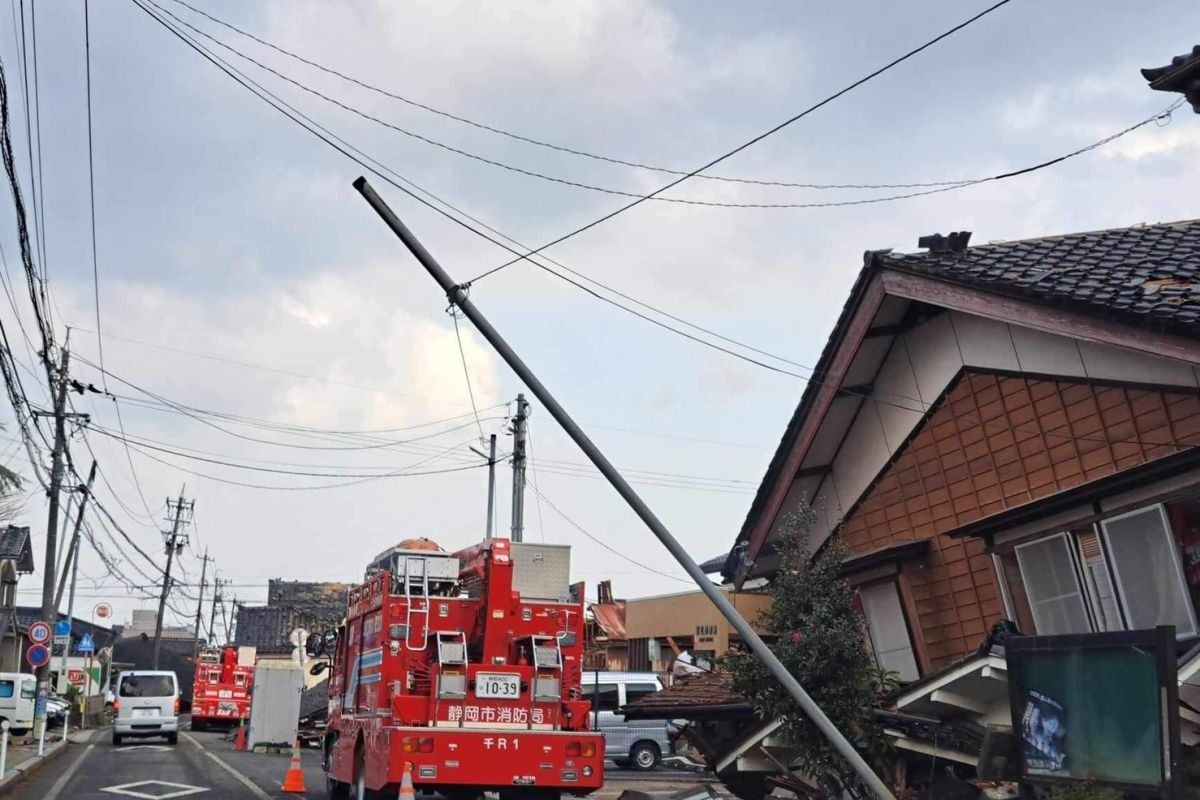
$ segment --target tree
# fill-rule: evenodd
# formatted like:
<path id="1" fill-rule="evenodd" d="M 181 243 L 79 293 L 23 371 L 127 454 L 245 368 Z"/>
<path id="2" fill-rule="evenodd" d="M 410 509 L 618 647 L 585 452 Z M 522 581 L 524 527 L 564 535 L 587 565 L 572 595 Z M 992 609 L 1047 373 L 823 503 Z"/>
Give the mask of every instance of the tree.
<path id="1" fill-rule="evenodd" d="M 886 741 L 871 711 L 879 677 L 863 642 L 863 622 L 854 605 L 853 589 L 838 574 L 846 550 L 836 541 L 829 543 L 815 559 L 810 555 L 810 533 L 816 516 L 807 506 L 785 519 L 780 544 L 780 566 L 768 589 L 773 601 L 756 621 L 774 653 L 834 723 L 869 760 L 878 763 L 886 750 Z M 843 786 L 858 786 L 854 773 L 756 656 L 748 652 L 734 652 L 722 659 L 720 668 L 729 674 L 734 688 L 752 702 L 759 717 L 765 720 L 784 718 L 785 738 L 800 751 L 793 768 L 814 780 L 835 776 Z"/>

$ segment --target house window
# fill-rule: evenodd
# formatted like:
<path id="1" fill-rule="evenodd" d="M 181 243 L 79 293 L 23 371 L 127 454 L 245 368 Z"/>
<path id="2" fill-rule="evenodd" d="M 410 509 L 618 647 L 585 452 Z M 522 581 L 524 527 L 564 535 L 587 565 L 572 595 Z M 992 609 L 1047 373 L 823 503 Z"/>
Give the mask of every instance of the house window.
<path id="1" fill-rule="evenodd" d="M 902 680 L 909 681 L 917 679 L 919 675 L 908 630 L 895 581 L 884 581 L 860 587 L 859 592 L 863 613 L 866 619 L 869 638 L 869 645 L 877 665 L 881 668 L 897 672 Z"/>
<path id="2" fill-rule="evenodd" d="M 1156 505 L 1100 522 L 1111 554 L 1116 585 L 1131 628 L 1140 629 L 1162 624 L 1174 624 L 1177 634 L 1196 633 L 1195 617 L 1183 577 L 1178 546 L 1171 530 L 1164 506 Z"/>
<path id="3" fill-rule="evenodd" d="M 1086 632 L 1091 630 L 1091 625 L 1071 550 L 1070 534 L 1061 533 L 1016 547 L 1017 559 L 1037 634 L 1056 634 Z"/>

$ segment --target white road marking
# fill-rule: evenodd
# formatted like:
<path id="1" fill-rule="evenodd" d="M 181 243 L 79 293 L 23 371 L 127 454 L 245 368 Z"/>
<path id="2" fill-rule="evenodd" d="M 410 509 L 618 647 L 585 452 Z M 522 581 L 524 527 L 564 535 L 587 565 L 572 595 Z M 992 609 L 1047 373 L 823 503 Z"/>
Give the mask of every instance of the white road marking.
<path id="1" fill-rule="evenodd" d="M 204 748 L 200 742 L 187 733 L 181 731 L 180 735 L 199 749 L 217 764 L 228 772 L 248 789 L 258 800 L 271 800 L 271 796 L 254 783 L 247 777 L 210 751 Z"/>
<path id="2" fill-rule="evenodd" d="M 48 794 L 42 800 L 56 800 L 60 795 L 64 788 L 96 746 L 96 743 L 91 743 L 83 752 L 63 773 L 50 789 Z"/>
<path id="3" fill-rule="evenodd" d="M 168 800 L 209 791 L 209 788 L 156 780 L 147 780 L 115 786 L 102 787 L 100 791 L 148 800 Z M 150 793 L 136 790 L 135 787 L 143 787 L 148 788 L 153 786 L 165 787 L 174 791 Z"/>
<path id="4" fill-rule="evenodd" d="M 144 745 L 132 745 L 114 748 L 117 752 L 127 752 L 137 750 L 148 750 L 161 752 L 164 751 L 170 751 L 174 749 L 166 745 Z"/>

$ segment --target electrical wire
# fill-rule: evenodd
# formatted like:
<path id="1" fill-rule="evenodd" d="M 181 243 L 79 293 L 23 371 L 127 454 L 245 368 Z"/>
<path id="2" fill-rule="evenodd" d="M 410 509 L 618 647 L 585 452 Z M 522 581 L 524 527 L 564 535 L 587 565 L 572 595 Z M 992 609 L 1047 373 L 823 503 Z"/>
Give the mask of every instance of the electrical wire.
<path id="1" fill-rule="evenodd" d="M 379 87 L 305 57 L 219 18 L 208 12 L 181 0 L 172 1 L 219 25 L 296 61 L 372 92 L 456 122 L 531 145 L 602 162 L 670 175 L 683 176 L 690 175 L 686 171 L 614 157 L 556 144 L 507 130 L 440 109 Z M 754 179 L 701 173 L 690 176 L 699 180 L 762 186 L 813 189 L 901 189 L 946 186 L 969 182 L 964 180 L 931 181 L 904 183 L 820 183 Z"/>
<path id="2" fill-rule="evenodd" d="M 452 305 L 448 310 L 453 322 L 456 339 L 464 374 L 465 381 L 471 406 L 473 411 L 481 442 L 486 439 L 480 420 L 469 369 L 467 363 L 459 325 L 457 309 Z"/>
<path id="3" fill-rule="evenodd" d="M 95 186 L 92 104 L 91 58 L 90 35 L 89 0 L 83 1 L 85 44 L 86 107 L 88 146 L 88 169 L 91 248 L 97 345 L 100 365 L 104 365 L 104 353 L 101 318 L 101 308 L 96 231 Z M 107 391 L 107 384 L 101 384 Z"/>

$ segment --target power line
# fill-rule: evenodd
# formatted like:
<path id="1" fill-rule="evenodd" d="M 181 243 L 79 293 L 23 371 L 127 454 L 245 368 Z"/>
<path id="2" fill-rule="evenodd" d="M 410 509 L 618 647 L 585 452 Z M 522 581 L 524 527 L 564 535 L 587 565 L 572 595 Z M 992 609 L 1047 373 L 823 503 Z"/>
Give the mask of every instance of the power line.
<path id="1" fill-rule="evenodd" d="M 458 321 L 458 314 L 455 307 L 451 306 L 448 310 L 453 322 L 456 339 L 464 374 L 465 381 L 472 409 L 474 413 L 475 422 L 479 432 L 481 443 L 486 437 L 480 421 L 479 413 L 476 403 L 473 387 L 462 341 L 461 333 Z"/>
<path id="2" fill-rule="evenodd" d="M 96 227 L 95 198 L 94 151 L 93 142 L 92 99 L 89 0 L 84 0 L 83 7 L 84 15 L 86 92 L 87 128 L 88 139 L 89 195 L 91 245 L 97 344 L 100 364 L 104 365 L 104 355 L 101 319 Z M 108 385 L 102 383 L 106 391 Z M 102 374 L 102 382 L 106 378 Z"/>
<path id="3" fill-rule="evenodd" d="M 179 5 L 183 6 L 213 22 L 294 60 L 375 93 L 434 114 L 475 128 L 529 144 L 567 154 L 623 166 L 677 176 L 689 175 L 686 171 L 614 157 L 556 144 L 507 130 L 440 109 L 379 87 L 307 58 L 213 15 L 182 0 L 173 0 Z M 901 189 L 944 186 L 968 182 L 961 180 L 916 182 L 910 183 L 820 183 L 754 179 L 718 175 L 696 174 L 690 177 L 702 180 L 764 186 L 813 189 Z"/>
<path id="4" fill-rule="evenodd" d="M 660 188 L 546 243 L 514 260 L 506 262 L 490 269 L 467 282 L 468 285 L 551 247 L 561 243 L 603 223 L 680 184 L 686 180 L 739 153 L 810 114 L 932 46 L 1007 4 L 1010 0 L 1001 0 L 993 5 L 845 87 L 821 100 L 764 132 L 730 150 L 696 169 L 669 182 Z"/>

